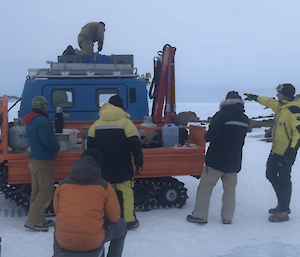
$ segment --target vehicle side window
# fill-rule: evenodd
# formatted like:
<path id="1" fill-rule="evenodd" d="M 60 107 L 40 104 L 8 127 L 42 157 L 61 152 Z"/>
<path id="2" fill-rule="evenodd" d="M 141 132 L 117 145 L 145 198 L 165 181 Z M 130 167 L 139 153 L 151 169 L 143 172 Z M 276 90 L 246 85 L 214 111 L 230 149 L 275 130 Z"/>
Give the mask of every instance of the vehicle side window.
<path id="1" fill-rule="evenodd" d="M 109 103 L 108 102 L 110 98 L 111 97 L 115 95 L 118 95 L 119 93 L 117 89 L 98 89 L 97 92 L 97 106 L 100 107 L 105 103 Z"/>
<path id="2" fill-rule="evenodd" d="M 74 94 L 73 90 L 69 90 L 55 89 L 56 90 L 52 90 L 52 97 L 51 99 L 53 108 L 54 107 L 73 107 L 74 105 Z"/>

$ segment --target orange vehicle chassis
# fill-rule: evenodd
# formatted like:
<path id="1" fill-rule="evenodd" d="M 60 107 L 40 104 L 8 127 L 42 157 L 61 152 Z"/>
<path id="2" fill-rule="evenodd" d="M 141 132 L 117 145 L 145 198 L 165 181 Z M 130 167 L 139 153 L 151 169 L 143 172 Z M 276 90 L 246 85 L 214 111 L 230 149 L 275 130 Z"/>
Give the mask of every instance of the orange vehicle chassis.
<path id="1" fill-rule="evenodd" d="M 201 175 L 204 162 L 205 148 L 204 134 L 206 130 L 205 127 L 199 126 L 189 126 L 185 128 L 189 131 L 189 142 L 191 146 L 186 146 L 162 148 L 153 148 L 143 149 L 144 161 L 143 172 L 136 178 L 144 178 L 161 177 L 187 175 Z M 0 145 L 0 163 L 4 162 L 8 169 L 8 183 L 10 184 L 31 183 L 31 178 L 30 171 L 28 167 L 28 163 L 29 153 L 20 153 L 8 150 L 8 133 L 7 110 L 7 98 L 5 94 L 0 102 L 0 121 L 2 120 L 1 128 Z M 80 159 L 83 150 L 79 147 L 77 151 L 67 152 L 59 152 L 55 161 L 55 180 L 58 182 L 69 175 L 72 167 L 76 161 Z M 80 130 L 87 127 L 93 123 L 93 121 L 73 122 L 65 121 L 66 128 L 75 128 Z M 138 128 L 139 127 L 138 122 L 135 122 Z M 147 128 L 145 129 L 149 130 L 152 128 Z M 159 130 L 162 128 L 157 128 L 155 129 Z"/>

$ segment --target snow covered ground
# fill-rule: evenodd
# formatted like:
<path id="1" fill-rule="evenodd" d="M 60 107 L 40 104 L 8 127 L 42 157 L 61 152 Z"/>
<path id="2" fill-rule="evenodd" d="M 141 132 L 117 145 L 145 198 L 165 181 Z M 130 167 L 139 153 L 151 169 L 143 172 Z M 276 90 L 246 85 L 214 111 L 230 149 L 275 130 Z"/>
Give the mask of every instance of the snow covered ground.
<path id="1" fill-rule="evenodd" d="M 238 175 L 236 209 L 232 225 L 223 225 L 220 216 L 222 194 L 223 190 L 221 180 L 214 189 L 211 198 L 208 223 L 204 225 L 190 223 L 185 220 L 186 216 L 192 212 L 199 180 L 190 176 L 177 177 L 184 182 L 188 192 L 188 198 L 185 206 L 180 209 L 162 209 L 136 213 L 141 225 L 136 230 L 128 231 L 123 252 L 123 257 L 165 257 L 169 256 L 176 257 L 192 257 L 295 257 L 300 256 L 300 242 L 299 238 L 300 222 L 300 156 L 295 162 L 292 173 L 293 190 L 292 195 L 290 221 L 279 223 L 269 223 L 268 218 L 268 209 L 276 206 L 276 199 L 272 187 L 265 177 L 265 165 L 270 150 L 271 144 L 260 140 L 264 133 L 265 128 L 253 129 L 253 131 L 247 135 L 243 153 L 243 164 L 242 169 Z M 43 257 L 52 256 L 53 227 L 47 233 L 28 231 L 24 227 L 25 215 L 18 216 L 17 208 L 0 194 L 0 235 L 2 239 L 1 246 L 1 257 Z M 194 104 L 200 110 L 194 110 L 202 119 L 212 116 L 218 108 L 218 104 L 208 105 Z M 246 104 L 246 114 L 250 117 L 271 114 L 270 110 L 262 112 L 262 107 L 255 103 Z M 178 112 L 192 110 L 192 108 L 186 109 L 183 105 L 177 104 Z M 11 217 L 13 208 L 15 212 L 15 217 Z"/>

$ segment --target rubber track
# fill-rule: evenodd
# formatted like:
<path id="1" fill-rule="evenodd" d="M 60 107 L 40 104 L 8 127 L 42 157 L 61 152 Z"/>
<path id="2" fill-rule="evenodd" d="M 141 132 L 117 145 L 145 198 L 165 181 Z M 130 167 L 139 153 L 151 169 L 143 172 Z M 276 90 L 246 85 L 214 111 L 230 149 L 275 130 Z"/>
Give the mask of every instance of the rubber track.
<path id="1" fill-rule="evenodd" d="M 135 210 L 139 210 L 143 211 L 148 210 L 163 208 L 180 208 L 186 204 L 187 194 L 187 189 L 185 188 L 183 183 L 172 177 L 161 177 L 163 178 L 134 179 L 135 185 L 142 185 L 148 191 L 147 199 L 144 199 L 144 204 L 139 206 L 135 206 Z M 9 199 L 18 206 L 22 207 L 27 213 L 29 209 L 29 202 L 30 196 L 25 193 L 21 191 L 16 191 L 13 185 L 9 185 L 7 180 L 8 176 L 7 171 L 7 166 L 2 170 L 0 172 L 0 191 L 4 194 L 6 199 Z M 176 197 L 170 201 L 166 200 L 163 193 L 167 188 L 177 193 Z"/>
<path id="2" fill-rule="evenodd" d="M 4 169 L 0 171 L 0 192 L 2 192 L 5 196 L 6 199 L 9 199 L 18 206 L 21 206 L 23 210 L 27 211 L 26 212 L 26 214 L 29 210 L 29 198 L 30 196 L 25 194 L 18 190 L 19 191 L 16 191 L 14 186 L 8 184 L 8 180 L 7 167 L 4 168 Z"/>
<path id="3" fill-rule="evenodd" d="M 163 208 L 176 208 L 174 207 L 180 208 L 186 204 L 187 194 L 187 189 L 185 188 L 183 183 L 172 177 L 164 177 L 162 178 L 138 179 L 134 179 L 135 185 L 141 185 L 148 190 L 148 199 L 144 199 L 145 203 L 139 206 L 135 206 L 135 210 L 149 210 Z M 177 197 L 173 201 L 169 201 L 165 198 L 163 193 L 167 188 L 177 192 Z"/>

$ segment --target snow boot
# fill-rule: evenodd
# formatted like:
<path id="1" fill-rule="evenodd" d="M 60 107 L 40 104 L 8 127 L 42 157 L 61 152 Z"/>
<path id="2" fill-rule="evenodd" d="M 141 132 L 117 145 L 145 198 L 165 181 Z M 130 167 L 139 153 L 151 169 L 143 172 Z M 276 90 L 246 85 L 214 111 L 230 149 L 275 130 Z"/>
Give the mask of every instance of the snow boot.
<path id="1" fill-rule="evenodd" d="M 127 229 L 136 228 L 140 225 L 140 224 L 138 220 L 136 220 L 132 222 L 127 222 Z"/>
<path id="2" fill-rule="evenodd" d="M 202 224 L 206 224 L 207 222 L 207 220 L 206 219 L 198 218 L 197 218 L 192 215 L 187 215 L 186 220 L 190 222 Z"/>
<path id="3" fill-rule="evenodd" d="M 269 214 L 277 214 L 279 211 L 279 204 L 274 208 L 269 209 Z M 289 215 L 291 212 L 289 207 L 288 212 Z"/>
<path id="4" fill-rule="evenodd" d="M 48 227 L 43 225 L 41 226 L 34 225 L 33 227 L 30 227 L 26 225 L 23 226 L 31 230 L 37 231 L 48 232 Z"/>
<path id="5" fill-rule="evenodd" d="M 278 212 L 275 214 L 270 216 L 269 219 L 270 222 L 277 222 L 288 221 L 289 219 L 288 212 Z"/>
<path id="6" fill-rule="evenodd" d="M 54 222 L 53 220 L 47 220 L 47 221 L 43 223 L 43 227 L 44 226 L 48 227 L 53 226 Z"/>
<path id="7" fill-rule="evenodd" d="M 230 220 L 222 219 L 223 224 L 231 224 L 231 221 Z"/>

